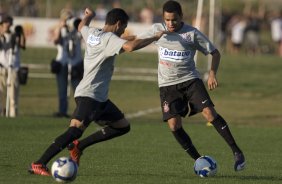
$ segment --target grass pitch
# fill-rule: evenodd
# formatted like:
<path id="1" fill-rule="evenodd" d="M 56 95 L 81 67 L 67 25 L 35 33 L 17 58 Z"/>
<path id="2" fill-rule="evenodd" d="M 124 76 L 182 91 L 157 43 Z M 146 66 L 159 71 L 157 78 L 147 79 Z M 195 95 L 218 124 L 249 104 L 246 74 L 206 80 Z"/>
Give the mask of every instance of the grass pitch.
<path id="1" fill-rule="evenodd" d="M 255 184 L 282 183 L 281 164 L 282 117 L 281 113 L 282 85 L 280 85 L 282 65 L 281 58 L 270 56 L 259 56 L 255 57 L 241 56 L 223 56 L 218 75 L 220 87 L 210 93 L 217 110 L 228 122 L 231 130 L 240 147 L 244 150 L 247 162 L 247 169 L 238 173 L 233 170 L 233 157 L 230 149 L 212 127 L 207 127 L 203 118 L 199 115 L 184 120 L 184 127 L 190 135 L 202 155 L 210 155 L 216 159 L 218 164 L 218 172 L 215 177 L 202 179 L 193 174 L 193 160 L 185 154 L 174 139 L 165 123 L 161 122 L 161 113 L 157 112 L 136 118 L 130 119 L 132 126 L 131 132 L 124 136 L 106 142 L 100 143 L 86 149 L 82 157 L 77 178 L 73 183 L 82 184 L 88 183 L 101 184 L 108 184 L 112 183 L 119 184 L 180 184 L 184 183 L 231 184 Z M 57 109 L 57 100 L 55 79 L 38 79 L 30 78 L 27 85 L 21 87 L 20 110 L 19 117 L 12 119 L 0 118 L 0 183 L 6 184 L 33 183 L 56 183 L 51 177 L 34 176 L 27 173 L 28 165 L 39 157 L 51 142 L 68 127 L 68 119 L 55 119 L 50 115 Z M 156 82 L 128 81 L 112 81 L 110 97 L 127 115 L 142 110 L 158 107 L 159 103 L 158 89 Z M 117 67 L 131 67 L 156 68 L 156 54 L 133 53 L 131 54 L 118 56 Z M 23 57 L 36 64 L 35 58 L 39 58 L 34 53 L 46 52 L 39 50 L 27 50 Z M 100 127 L 92 124 L 83 135 L 88 135 Z M 68 152 L 64 150 L 49 163 L 49 169 L 53 160 L 60 156 L 67 156 Z M 38 62 L 48 64 L 50 54 Z M 70 112 L 74 109 L 73 99 L 70 99 Z M 200 65 L 207 61 L 202 59 Z"/>
<path id="2" fill-rule="evenodd" d="M 273 183 L 281 183 L 282 179 L 281 174 L 281 159 L 280 155 L 282 150 L 280 144 L 282 127 L 268 127 L 240 125 L 231 125 L 231 129 L 239 144 L 245 152 L 247 161 L 247 166 L 246 170 L 236 173 L 233 169 L 233 158 L 230 150 L 217 134 L 213 127 L 207 127 L 202 123 L 185 124 L 184 126 L 194 140 L 194 143 L 202 154 L 211 155 L 217 160 L 218 166 L 218 172 L 215 177 L 202 179 L 197 176 L 193 173 L 193 161 L 182 150 L 173 138 L 166 125 L 153 118 L 141 118 L 137 120 L 132 120 L 132 129 L 130 133 L 122 137 L 98 144 L 87 149 L 82 157 L 77 178 L 73 183 L 107 183 L 130 184 L 134 183 L 143 184 L 157 183 L 161 184 L 198 183 L 220 183 L 225 184 L 244 183 L 248 184 Z M 24 117 L 11 120 L 6 120 L 5 123 L 1 123 L 1 156 L 0 172 L 1 183 L 5 184 L 40 183 L 51 183 L 55 181 L 50 177 L 35 176 L 27 173 L 27 168 L 30 163 L 38 158 L 55 137 L 61 133 L 68 125 L 66 120 L 64 121 L 50 118 Z M 85 132 L 85 135 L 89 134 L 97 129 L 97 126 L 93 125 Z M 67 156 L 68 152 L 65 150 L 56 157 Z"/>

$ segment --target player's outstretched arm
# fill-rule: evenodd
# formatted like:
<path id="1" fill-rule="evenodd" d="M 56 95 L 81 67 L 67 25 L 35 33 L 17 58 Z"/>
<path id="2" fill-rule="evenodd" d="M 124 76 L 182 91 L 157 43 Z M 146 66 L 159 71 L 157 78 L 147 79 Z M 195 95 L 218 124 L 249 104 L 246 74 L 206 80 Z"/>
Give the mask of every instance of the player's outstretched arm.
<path id="1" fill-rule="evenodd" d="M 86 8 L 84 13 L 84 17 L 78 26 L 78 31 L 80 32 L 83 26 L 89 26 L 89 25 L 91 21 L 95 16 L 96 14 L 92 9 L 88 8 Z"/>
<path id="2" fill-rule="evenodd" d="M 212 59 L 211 70 L 210 68 L 207 84 L 208 82 L 208 89 L 211 90 L 215 89 L 218 85 L 218 82 L 216 78 L 216 74 L 219 66 L 221 56 L 218 50 L 216 48 L 216 50 L 212 52 Z"/>
<path id="3" fill-rule="evenodd" d="M 166 32 L 157 32 L 154 36 L 149 38 L 143 39 L 137 39 L 130 41 L 125 42 L 125 44 L 123 44 L 122 50 L 127 52 L 131 52 L 145 47 L 155 41 L 159 40 L 163 34 L 166 34 Z"/>
<path id="4" fill-rule="evenodd" d="M 127 36 L 123 35 L 122 34 L 121 38 L 128 41 L 132 41 L 136 39 L 136 35 L 125 35 Z"/>

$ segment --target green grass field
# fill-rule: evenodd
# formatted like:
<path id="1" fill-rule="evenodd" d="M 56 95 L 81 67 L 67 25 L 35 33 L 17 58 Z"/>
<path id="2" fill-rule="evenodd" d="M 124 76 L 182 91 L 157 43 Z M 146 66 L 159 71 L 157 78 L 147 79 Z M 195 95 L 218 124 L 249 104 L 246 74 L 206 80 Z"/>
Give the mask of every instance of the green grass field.
<path id="1" fill-rule="evenodd" d="M 171 134 L 166 124 L 161 121 L 161 113 L 157 112 L 130 119 L 132 126 L 131 132 L 125 136 L 95 145 L 86 150 L 82 158 L 77 179 L 72 183 L 83 184 L 134 184 L 192 184 L 196 183 L 213 184 L 257 184 L 282 183 L 282 159 L 281 155 L 282 149 L 281 143 L 282 137 L 282 106 L 281 102 L 282 96 L 281 76 L 282 66 L 281 58 L 273 56 L 238 56 L 224 55 L 219 71 L 218 76 L 220 87 L 210 93 L 217 110 L 229 123 L 231 129 L 238 143 L 244 151 L 247 161 L 247 168 L 242 172 L 233 172 L 233 157 L 230 149 L 212 127 L 207 127 L 204 119 L 199 115 L 184 120 L 184 126 L 202 155 L 212 155 L 218 162 L 218 172 L 215 177 L 202 179 L 196 176 L 193 171 L 193 161 L 184 153 Z M 39 157 L 56 136 L 62 133 L 68 127 L 69 119 L 56 119 L 51 116 L 57 109 L 56 83 L 54 79 L 40 79 L 30 78 L 27 85 L 21 87 L 20 108 L 20 115 L 13 119 L 0 117 L 0 184 L 9 184 L 56 183 L 51 177 L 34 176 L 27 173 L 28 165 Z M 132 80 L 128 81 L 114 80 L 111 85 L 110 97 L 127 115 L 143 110 L 159 107 L 159 100 L 157 82 L 136 81 Z M 138 52 L 118 56 L 117 67 L 157 68 L 156 55 Z M 51 50 L 31 49 L 25 52 L 23 56 L 25 63 L 34 63 L 47 64 L 55 52 Z M 84 136 L 88 135 L 99 127 L 94 124 L 87 129 Z M 67 156 L 69 152 L 65 150 L 55 157 Z M 74 107 L 73 98 L 70 99 L 70 114 Z M 199 65 L 207 59 L 200 58 Z M 118 73 L 114 75 L 123 75 L 123 73 Z M 45 70 L 40 72 L 50 72 Z M 138 75 L 133 73 L 128 75 Z M 48 166 L 51 167 L 51 161 Z"/>

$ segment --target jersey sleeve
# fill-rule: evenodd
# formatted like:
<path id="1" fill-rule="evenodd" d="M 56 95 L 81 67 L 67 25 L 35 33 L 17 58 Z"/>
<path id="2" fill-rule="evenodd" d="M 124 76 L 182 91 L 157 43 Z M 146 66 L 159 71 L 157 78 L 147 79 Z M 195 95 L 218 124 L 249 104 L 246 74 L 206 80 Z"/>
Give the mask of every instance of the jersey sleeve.
<path id="1" fill-rule="evenodd" d="M 197 50 L 201 51 L 203 54 L 207 55 L 211 53 L 215 50 L 216 50 L 216 48 L 206 36 L 198 30 L 196 30 L 195 33 L 195 43 Z"/>
<path id="2" fill-rule="evenodd" d="M 153 37 L 156 33 L 160 31 L 164 31 L 165 29 L 164 25 L 159 23 L 155 23 L 157 24 L 153 24 L 150 28 L 150 29 L 145 32 L 138 35 L 137 34 L 137 38 L 142 39 Z"/>
<path id="3" fill-rule="evenodd" d="M 138 35 L 137 34 L 137 38 L 142 39 L 148 38 L 153 36 L 154 32 L 153 27 L 150 28 L 150 29 L 145 32 Z"/>
<path id="4" fill-rule="evenodd" d="M 81 34 L 83 39 L 86 40 L 87 40 L 89 33 L 89 29 L 91 29 L 87 26 L 83 26 L 80 32 Z"/>
<path id="5" fill-rule="evenodd" d="M 109 37 L 105 50 L 105 55 L 108 56 L 113 56 L 120 53 L 120 51 L 123 45 L 127 40 L 122 39 L 114 34 L 113 33 L 109 33 Z"/>

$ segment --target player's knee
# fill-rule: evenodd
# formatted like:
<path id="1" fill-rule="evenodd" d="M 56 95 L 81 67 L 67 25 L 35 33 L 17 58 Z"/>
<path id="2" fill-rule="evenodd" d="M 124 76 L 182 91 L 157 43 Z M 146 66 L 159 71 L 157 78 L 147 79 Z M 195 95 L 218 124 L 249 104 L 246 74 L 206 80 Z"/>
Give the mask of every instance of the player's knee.
<path id="1" fill-rule="evenodd" d="M 127 125 L 129 126 L 118 128 L 113 128 L 113 127 L 111 128 L 117 131 L 117 134 L 118 136 L 123 135 L 129 132 L 130 130 L 130 125 Z"/>
<path id="2" fill-rule="evenodd" d="M 124 118 L 122 119 L 121 119 L 115 122 L 109 123 L 108 125 L 111 129 L 115 130 L 118 136 L 128 133 L 130 130 L 130 123 Z"/>
<path id="3" fill-rule="evenodd" d="M 169 125 L 170 130 L 172 131 L 176 131 L 182 127 L 181 125 L 177 124 L 172 124 L 174 125 Z"/>
<path id="4" fill-rule="evenodd" d="M 168 120 L 168 124 L 171 131 L 176 131 L 182 127 L 181 117 L 180 116 L 178 117 L 172 118 Z"/>
<path id="5" fill-rule="evenodd" d="M 86 127 L 84 126 L 83 122 L 80 121 L 76 119 L 72 119 L 70 123 L 70 127 L 75 127 L 81 129 L 83 131 L 84 131 Z"/>
<path id="6" fill-rule="evenodd" d="M 203 109 L 202 113 L 205 118 L 208 122 L 212 122 L 217 116 L 217 114 L 214 108 L 212 107 L 207 107 Z"/>
<path id="7" fill-rule="evenodd" d="M 130 123 L 124 118 L 122 119 L 112 123 L 109 123 L 108 125 L 116 129 L 123 128 L 129 126 L 130 128 Z"/>

